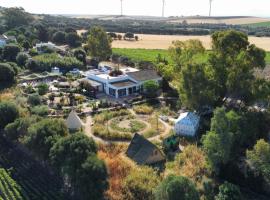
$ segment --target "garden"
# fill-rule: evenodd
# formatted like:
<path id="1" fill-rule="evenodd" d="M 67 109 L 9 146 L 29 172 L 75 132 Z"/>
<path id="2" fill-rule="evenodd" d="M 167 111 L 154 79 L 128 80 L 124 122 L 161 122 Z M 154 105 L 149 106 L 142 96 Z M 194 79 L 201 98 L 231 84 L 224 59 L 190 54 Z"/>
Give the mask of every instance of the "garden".
<path id="1" fill-rule="evenodd" d="M 133 107 L 134 108 L 129 110 L 125 109 L 110 111 L 105 111 L 94 116 L 94 124 L 92 130 L 93 134 L 96 136 L 106 140 L 131 140 L 134 133 L 141 133 L 144 137 L 149 138 L 163 134 L 167 132 L 167 129 L 164 124 L 159 118 L 158 113 L 154 111 L 153 107 L 146 105 L 138 105 Z"/>

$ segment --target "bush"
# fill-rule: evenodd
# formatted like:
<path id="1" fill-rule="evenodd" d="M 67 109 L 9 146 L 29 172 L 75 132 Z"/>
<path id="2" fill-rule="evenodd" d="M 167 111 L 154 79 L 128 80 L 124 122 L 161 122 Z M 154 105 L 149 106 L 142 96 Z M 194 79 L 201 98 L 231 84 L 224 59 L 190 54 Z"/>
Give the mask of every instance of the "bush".
<path id="1" fill-rule="evenodd" d="M 19 117 L 19 113 L 18 109 L 14 103 L 6 102 L 0 102 L 0 129 L 2 129 L 7 125 L 15 121 L 15 119 Z"/>
<path id="2" fill-rule="evenodd" d="M 8 64 L 4 63 L 0 63 L 0 82 L 1 86 L 6 85 L 10 85 L 15 82 L 15 73 L 11 66 Z"/>
<path id="3" fill-rule="evenodd" d="M 158 134 L 157 130 L 156 130 L 152 128 L 150 129 L 145 132 L 144 132 L 143 136 L 147 138 L 153 137 L 154 136 Z"/>
<path id="4" fill-rule="evenodd" d="M 20 66 L 25 66 L 29 57 L 28 56 L 26 53 L 21 52 L 17 55 L 16 60 L 17 64 Z"/>
<path id="5" fill-rule="evenodd" d="M 157 188 L 155 192 L 155 199 L 158 200 L 180 200 L 178 199 L 185 200 L 199 200 L 199 194 L 195 186 L 188 178 L 180 176 L 176 176 L 170 175 L 162 181 L 160 185 Z"/>
<path id="6" fill-rule="evenodd" d="M 27 99 L 28 104 L 30 104 L 32 106 L 36 106 L 41 104 L 41 97 L 37 94 L 33 94 L 28 96 L 28 101 Z"/>
<path id="7" fill-rule="evenodd" d="M 148 115 L 152 114 L 154 110 L 153 107 L 146 105 L 137 105 L 139 106 L 134 106 L 133 109 L 137 114 L 141 114 Z"/>
<path id="8" fill-rule="evenodd" d="M 226 182 L 219 187 L 219 192 L 215 199 L 218 200 L 241 200 L 242 198 L 242 197 L 241 193 L 239 189 L 236 185 Z"/>
<path id="9" fill-rule="evenodd" d="M 144 93 L 147 97 L 152 98 L 157 96 L 157 92 L 159 89 L 160 88 L 158 83 L 157 82 L 152 80 L 147 80 L 149 81 L 145 81 L 143 85 L 144 91 Z"/>
<path id="10" fill-rule="evenodd" d="M 144 199 L 145 200 L 153 200 L 154 198 L 153 192 L 153 188 L 156 188 L 160 181 L 159 178 L 156 173 L 152 168 L 145 167 L 141 167 L 141 168 L 134 170 L 131 171 L 129 175 L 125 178 L 124 183 L 125 199 L 134 200 Z"/>
<path id="11" fill-rule="evenodd" d="M 53 42 L 55 42 L 57 44 L 65 44 L 66 38 L 66 33 L 61 31 L 57 31 L 59 32 L 54 33 L 52 37 Z"/>
<path id="12" fill-rule="evenodd" d="M 3 50 L 3 59 L 7 60 L 8 61 L 14 61 L 15 63 L 16 59 L 16 58 L 18 54 L 20 51 L 20 50 L 19 46 L 13 44 L 9 44 L 5 46 Z"/>
<path id="13" fill-rule="evenodd" d="M 32 108 L 31 109 L 31 113 L 36 115 L 43 116 L 47 116 L 49 114 L 49 110 L 48 106 L 44 105 L 45 106 L 36 106 Z"/>
<path id="14" fill-rule="evenodd" d="M 29 59 L 26 64 L 26 68 L 32 71 L 39 71 L 39 63 L 36 61 L 32 59 Z"/>
<path id="15" fill-rule="evenodd" d="M 38 90 L 38 94 L 41 95 L 45 95 L 49 90 L 49 86 L 47 84 L 43 83 L 42 83 L 37 86 Z"/>
<path id="16" fill-rule="evenodd" d="M 65 39 L 67 44 L 71 47 L 77 47 L 81 46 L 81 39 L 79 35 L 75 32 L 71 32 L 71 33 L 66 34 L 66 38 Z"/>

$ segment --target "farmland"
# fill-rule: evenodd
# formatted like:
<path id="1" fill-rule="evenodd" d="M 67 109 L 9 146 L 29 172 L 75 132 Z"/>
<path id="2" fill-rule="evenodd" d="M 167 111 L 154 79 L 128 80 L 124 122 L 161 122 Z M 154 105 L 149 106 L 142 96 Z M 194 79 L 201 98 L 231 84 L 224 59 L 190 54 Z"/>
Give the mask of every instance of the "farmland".
<path id="1" fill-rule="evenodd" d="M 260 22 L 256 23 L 246 24 L 247 26 L 255 28 L 260 27 L 270 27 L 270 21 L 265 21 L 267 22 Z"/>
<path id="2" fill-rule="evenodd" d="M 138 61 L 142 61 L 155 62 L 156 60 L 157 55 L 159 54 L 163 57 L 167 59 L 169 62 L 170 63 L 172 62 L 170 57 L 169 54 L 168 50 L 162 49 L 134 49 L 118 48 L 114 48 L 113 51 L 113 53 L 128 57 L 129 58 L 133 61 L 138 62 Z M 270 64 L 270 52 L 267 52 L 266 59 L 266 63 L 269 64 Z M 205 57 L 201 56 L 197 58 L 198 60 L 205 61 L 207 60 L 207 55 L 206 53 Z"/>
<path id="3" fill-rule="evenodd" d="M 203 44 L 206 49 L 211 49 L 211 38 L 209 35 L 205 36 L 194 36 L 172 35 L 162 35 L 142 34 L 135 34 L 139 36 L 139 41 L 114 40 L 112 44 L 113 48 L 129 48 L 134 49 L 138 48 L 145 49 L 167 49 L 171 45 L 172 41 L 177 40 L 185 41 L 191 39 L 199 39 Z M 250 36 L 249 39 L 250 43 L 254 44 L 259 47 L 265 49 L 266 51 L 270 51 L 270 38 L 268 37 L 256 37 Z"/>
<path id="4" fill-rule="evenodd" d="M 63 199 L 61 192 L 61 183 L 60 179 L 49 174 L 48 171 L 35 161 L 20 150 L 14 147 L 8 142 L 3 138 L 1 136 L 0 143 L 0 199 L 18 200 L 23 199 L 28 200 L 37 199 L 58 200 Z M 10 174 L 7 173 L 8 170 Z M 4 188 L 5 190 L 1 189 Z"/>

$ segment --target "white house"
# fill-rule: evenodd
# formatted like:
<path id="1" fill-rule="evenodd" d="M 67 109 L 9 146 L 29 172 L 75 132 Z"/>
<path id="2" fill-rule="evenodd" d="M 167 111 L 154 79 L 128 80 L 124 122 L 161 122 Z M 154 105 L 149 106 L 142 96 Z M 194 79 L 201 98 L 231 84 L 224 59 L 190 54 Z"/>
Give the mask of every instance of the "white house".
<path id="1" fill-rule="evenodd" d="M 191 136 L 191 137 L 195 136 L 198 130 L 199 126 L 200 117 L 196 114 L 192 112 L 186 112 L 181 114 L 180 114 L 179 118 L 175 121 L 175 125 L 174 129 L 176 134 L 178 135 L 185 136 Z"/>
<path id="2" fill-rule="evenodd" d="M 118 98 L 128 96 L 133 94 L 137 94 L 143 91 L 143 86 L 144 82 L 149 80 L 153 80 L 159 83 L 162 81 L 162 77 L 159 76 L 156 71 L 152 70 L 141 70 L 141 71 L 135 68 L 127 67 L 123 67 L 119 69 L 122 71 L 122 74 L 117 76 L 110 76 L 110 74 L 111 70 L 106 68 L 106 71 L 104 68 L 100 69 L 91 70 L 83 74 L 88 78 L 88 79 L 96 82 L 101 84 L 101 89 L 100 87 L 99 92 L 103 92 L 113 97 Z"/>
<path id="3" fill-rule="evenodd" d="M 15 36 L 12 36 L 0 35 L 0 47 L 4 47 L 7 43 L 12 42 L 16 42 L 16 40 Z"/>

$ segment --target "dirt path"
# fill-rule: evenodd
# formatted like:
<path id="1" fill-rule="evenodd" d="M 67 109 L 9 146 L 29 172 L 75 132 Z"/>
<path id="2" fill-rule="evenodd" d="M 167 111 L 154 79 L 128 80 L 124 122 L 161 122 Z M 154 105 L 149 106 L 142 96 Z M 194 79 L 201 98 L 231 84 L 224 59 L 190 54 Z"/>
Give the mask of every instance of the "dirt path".
<path id="1" fill-rule="evenodd" d="M 87 116 L 86 118 L 86 122 L 84 128 L 85 126 L 85 132 L 84 130 L 85 134 L 89 137 L 92 137 L 96 142 L 105 143 L 106 143 L 108 142 L 100 138 L 95 136 L 92 132 L 92 128 L 91 124 L 93 123 L 92 116 Z"/>
<path id="2" fill-rule="evenodd" d="M 95 136 L 92 132 L 92 128 L 91 124 L 93 123 L 92 115 L 91 117 L 90 115 L 86 117 L 86 122 L 84 125 L 85 129 L 84 133 L 89 137 L 91 137 L 98 143 L 103 143 L 107 144 L 111 142 L 112 143 L 117 143 L 121 144 L 125 143 L 129 143 L 129 141 L 113 141 L 105 140 L 99 137 Z M 165 128 L 165 131 L 161 134 L 154 136 L 150 138 L 147 139 L 152 140 L 159 140 L 160 142 L 160 137 L 167 137 L 165 136 L 169 135 L 170 131 L 172 128 L 172 126 L 165 122 L 160 119 L 159 118 L 159 122 L 162 123 Z M 135 110 L 130 109 L 129 110 L 132 114 L 133 115 L 137 117 L 137 120 L 144 122 L 147 126 L 142 132 L 143 132 L 148 129 L 149 129 L 150 125 L 149 123 L 145 123 L 144 120 L 141 119 L 142 117 L 138 115 L 133 111 Z"/>
<path id="3" fill-rule="evenodd" d="M 172 126 L 160 119 L 159 118 L 159 122 L 163 124 L 165 128 L 165 129 L 164 133 L 158 135 L 148 138 L 150 140 L 157 140 L 161 141 L 160 137 L 165 137 L 169 135 L 170 133 L 171 128 L 172 130 Z"/>

